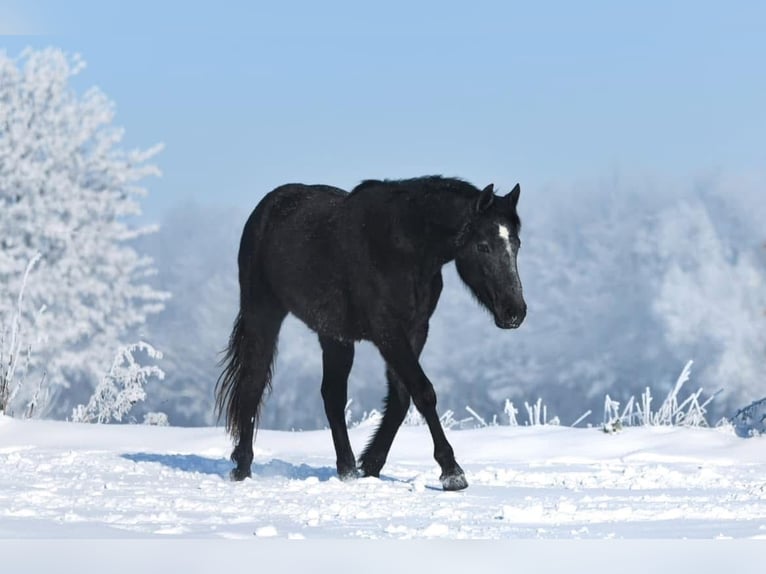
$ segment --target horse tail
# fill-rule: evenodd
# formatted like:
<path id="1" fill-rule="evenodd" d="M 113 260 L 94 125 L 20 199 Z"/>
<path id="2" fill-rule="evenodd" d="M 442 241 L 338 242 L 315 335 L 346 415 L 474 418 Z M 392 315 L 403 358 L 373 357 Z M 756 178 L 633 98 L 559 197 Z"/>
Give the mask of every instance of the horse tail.
<path id="1" fill-rule="evenodd" d="M 238 259 L 240 290 L 240 305 L 224 356 L 218 365 L 224 367 L 215 386 L 216 404 L 216 414 L 219 420 L 225 414 L 226 430 L 235 439 L 246 426 L 253 423 L 257 429 L 263 395 L 270 389 L 274 362 L 276 354 L 276 337 L 283 317 L 273 317 L 277 304 L 271 303 L 264 305 L 269 300 L 260 262 L 260 248 L 268 211 L 268 201 L 262 201 L 249 218 L 243 230 Z"/>
<path id="2" fill-rule="evenodd" d="M 245 356 L 248 346 L 245 334 L 243 317 L 241 309 L 235 320 L 234 325 L 225 354 L 220 363 L 223 369 L 216 383 L 216 414 L 219 419 L 225 414 L 227 432 L 233 436 L 237 435 L 241 426 L 238 415 L 241 411 L 243 371 Z"/>

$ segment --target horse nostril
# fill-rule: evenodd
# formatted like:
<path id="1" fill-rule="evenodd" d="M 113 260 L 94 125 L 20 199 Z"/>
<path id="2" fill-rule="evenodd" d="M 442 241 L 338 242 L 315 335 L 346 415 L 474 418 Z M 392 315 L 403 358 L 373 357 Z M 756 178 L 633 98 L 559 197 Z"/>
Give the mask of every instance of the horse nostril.
<path id="1" fill-rule="evenodd" d="M 506 322 L 515 327 L 519 327 L 524 320 L 526 313 L 526 309 L 520 309 L 516 307 L 506 309 L 504 315 Z"/>
<path id="2" fill-rule="evenodd" d="M 504 314 L 506 321 L 515 325 L 520 322 L 520 318 L 517 312 L 513 309 L 507 309 Z"/>

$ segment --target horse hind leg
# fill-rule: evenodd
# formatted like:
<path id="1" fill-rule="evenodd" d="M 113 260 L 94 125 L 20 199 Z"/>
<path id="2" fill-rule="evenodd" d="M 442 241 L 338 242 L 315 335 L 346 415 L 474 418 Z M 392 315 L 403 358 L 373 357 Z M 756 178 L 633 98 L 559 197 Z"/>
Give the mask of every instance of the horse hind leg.
<path id="1" fill-rule="evenodd" d="M 408 412 L 411 402 L 411 396 L 406 387 L 387 364 L 386 372 L 388 391 L 385 401 L 384 416 L 375 434 L 367 446 L 361 458 L 361 469 L 365 476 L 378 476 L 386 460 L 394 439 Z M 425 344 L 428 332 L 428 324 L 416 329 L 410 336 L 410 343 L 415 356 L 419 357 Z"/>
<path id="2" fill-rule="evenodd" d="M 323 374 L 321 390 L 325 411 L 331 430 L 336 456 L 336 466 L 339 477 L 343 480 L 355 478 L 357 474 L 355 459 L 348 435 L 345 417 L 345 408 L 347 401 L 347 384 L 354 357 L 354 347 L 352 342 L 343 342 L 320 336 L 319 340 L 323 351 Z"/>
<path id="3" fill-rule="evenodd" d="M 361 457 L 360 469 L 365 476 L 378 477 L 387 457 L 396 434 L 405 418 L 410 406 L 410 396 L 406 388 L 388 366 L 386 372 L 388 387 L 388 393 L 385 401 L 384 416 L 373 437 L 370 441 Z"/>
<path id="4" fill-rule="evenodd" d="M 218 399 L 219 411 L 226 410 L 227 428 L 236 442 L 231 457 L 236 466 L 231 472 L 231 479 L 238 481 L 251 476 L 251 466 L 253 458 L 253 441 L 264 393 L 270 387 L 273 363 L 276 352 L 278 334 L 286 313 L 278 303 L 268 298 L 257 302 L 251 310 L 241 311 L 232 333 L 226 359 L 227 363 L 218 385 Z"/>

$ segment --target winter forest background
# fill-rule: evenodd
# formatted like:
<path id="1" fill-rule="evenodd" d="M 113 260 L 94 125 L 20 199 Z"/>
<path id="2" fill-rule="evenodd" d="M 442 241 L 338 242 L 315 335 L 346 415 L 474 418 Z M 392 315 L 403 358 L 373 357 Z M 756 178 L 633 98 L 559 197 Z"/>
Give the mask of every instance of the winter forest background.
<path id="1" fill-rule="evenodd" d="M 225 346 L 237 306 L 236 255 L 242 224 L 266 189 L 252 189 L 251 205 L 202 205 L 189 201 L 168 209 L 156 227 L 140 216 L 142 198 L 162 168 L 163 151 L 152 143 L 130 152 L 114 120 L 115 104 L 100 89 L 78 89 L 72 80 L 84 69 L 81 59 L 52 49 L 0 54 L 0 377 L 11 414 L 99 421 L 100 403 L 116 405 L 110 419 L 135 421 L 167 419 L 173 425 L 214 425 L 213 393 L 220 350 Z M 438 392 L 440 409 L 463 413 L 468 405 L 487 419 L 502 412 L 506 398 L 518 404 L 542 397 L 552 415 L 569 425 L 589 408 L 595 412 L 586 422 L 598 423 L 605 393 L 620 401 L 650 386 L 657 392 L 669 389 L 688 359 L 695 361 L 691 379 L 709 394 L 721 389 L 710 409 L 713 422 L 766 395 L 766 272 L 764 179 L 760 173 L 745 177 L 717 171 L 678 178 L 616 170 L 601 177 L 531 188 L 521 181 L 522 248 L 519 265 L 529 311 L 521 330 L 500 332 L 472 300 L 450 266 L 422 361 Z M 321 358 L 315 336 L 293 319 L 282 330 L 273 392 L 263 411 L 263 427 L 319 429 L 326 424 L 319 393 Z M 360 344 L 350 384 L 353 417 L 380 406 L 385 388 L 382 362 L 369 344 Z M 390 173 L 389 177 L 410 177 L 421 173 Z"/>

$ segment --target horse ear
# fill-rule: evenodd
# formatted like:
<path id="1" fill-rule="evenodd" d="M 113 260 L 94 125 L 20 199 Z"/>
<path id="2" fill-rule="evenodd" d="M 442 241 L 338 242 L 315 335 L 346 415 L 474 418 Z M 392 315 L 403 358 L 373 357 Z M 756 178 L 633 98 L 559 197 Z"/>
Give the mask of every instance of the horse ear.
<path id="1" fill-rule="evenodd" d="M 519 198 L 520 194 L 520 185 L 521 184 L 517 183 L 510 193 L 505 196 L 505 200 L 506 199 L 511 210 L 515 210 L 518 203 Z"/>
<path id="2" fill-rule="evenodd" d="M 476 211 L 479 213 L 483 212 L 490 208 L 494 201 L 494 188 L 493 184 L 488 184 L 481 192 L 476 202 L 475 207 Z"/>

